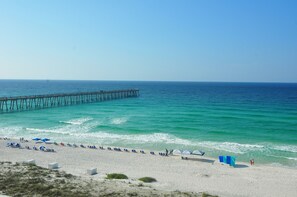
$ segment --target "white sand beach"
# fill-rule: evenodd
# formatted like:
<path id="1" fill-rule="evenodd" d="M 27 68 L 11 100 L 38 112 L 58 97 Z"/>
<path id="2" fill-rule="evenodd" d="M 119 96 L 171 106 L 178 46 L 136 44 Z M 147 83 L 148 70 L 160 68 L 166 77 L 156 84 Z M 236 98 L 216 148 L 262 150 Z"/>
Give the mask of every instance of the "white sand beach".
<path id="1" fill-rule="evenodd" d="M 43 167 L 47 167 L 49 163 L 58 162 L 61 170 L 65 171 L 74 175 L 101 180 L 105 178 L 107 173 L 123 173 L 127 175 L 131 181 L 136 180 L 141 177 L 148 176 L 156 178 L 158 182 L 149 184 L 157 189 L 173 191 L 177 190 L 191 192 L 206 192 L 213 195 L 224 196 L 273 196 L 292 197 L 297 196 L 297 170 L 289 168 L 258 165 L 251 166 L 244 163 L 238 163 L 236 168 L 221 164 L 216 159 L 204 157 L 197 157 L 197 160 L 183 160 L 178 156 L 167 156 L 151 155 L 146 150 L 146 154 L 136 153 L 119 152 L 115 151 L 85 148 L 77 147 L 78 148 L 49 144 L 36 144 L 38 146 L 43 145 L 49 148 L 53 148 L 56 152 L 48 152 L 6 147 L 7 142 L 13 141 L 18 142 L 18 140 L 0 140 L 0 161 L 22 162 L 27 160 L 34 159 L 37 165 Z M 86 173 L 89 168 L 97 168 L 98 174 L 91 176 Z M 32 148 L 36 143 L 32 142 L 21 143 L 22 147 L 29 146 Z"/>

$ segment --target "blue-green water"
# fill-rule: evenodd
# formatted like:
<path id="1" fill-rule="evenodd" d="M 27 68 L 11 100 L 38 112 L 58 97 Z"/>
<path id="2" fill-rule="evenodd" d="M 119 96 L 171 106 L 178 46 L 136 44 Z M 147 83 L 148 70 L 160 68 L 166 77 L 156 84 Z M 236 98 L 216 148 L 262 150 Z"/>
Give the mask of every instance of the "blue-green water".
<path id="1" fill-rule="evenodd" d="M 120 100 L 41 110 L 7 114 L 0 114 L 0 136 L 33 138 L 31 137 L 48 137 L 55 141 L 109 145 L 157 150 L 170 149 L 198 149 L 206 151 L 207 156 L 216 157 L 220 155 L 236 155 L 238 161 L 248 161 L 253 158 L 259 163 L 297 167 L 297 84 L 219 83 L 161 82 L 115 82 L 93 81 L 22 81 L 0 80 L 0 96 L 32 95 L 36 94 L 76 92 L 132 88 L 139 88 L 141 97 Z"/>

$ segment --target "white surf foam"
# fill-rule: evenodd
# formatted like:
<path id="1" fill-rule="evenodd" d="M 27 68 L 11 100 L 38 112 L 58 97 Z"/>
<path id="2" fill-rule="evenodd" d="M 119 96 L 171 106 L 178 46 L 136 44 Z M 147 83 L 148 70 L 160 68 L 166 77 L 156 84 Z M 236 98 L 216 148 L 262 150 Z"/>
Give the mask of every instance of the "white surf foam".
<path id="1" fill-rule="evenodd" d="M 87 120 L 85 124 L 72 124 L 55 127 L 47 129 L 35 128 L 9 127 L 4 127 L 0 128 L 0 135 L 8 137 L 26 135 L 24 136 L 36 137 L 36 135 L 49 136 L 47 137 L 59 138 L 59 140 L 63 140 L 63 138 L 70 140 L 86 142 L 90 141 L 107 144 L 109 143 L 132 144 L 153 144 L 157 146 L 162 146 L 162 144 L 169 144 L 177 148 L 202 148 L 213 150 L 224 151 L 237 154 L 243 154 L 255 151 L 260 151 L 264 154 L 268 156 L 269 153 L 274 150 L 291 152 L 292 153 L 297 153 L 297 147 L 293 145 L 281 146 L 280 145 L 276 146 L 269 144 L 243 144 L 232 142 L 197 141 L 197 140 L 183 139 L 167 133 L 134 134 L 125 134 L 111 133 L 103 131 L 97 132 L 92 132 L 93 128 L 101 124 L 99 121 L 91 121 Z M 297 160 L 297 158 L 291 156 L 286 158 L 292 160 Z"/>
<path id="2" fill-rule="evenodd" d="M 101 143 L 103 142 L 108 143 L 116 143 L 137 144 L 171 144 L 177 147 L 177 148 L 186 146 L 194 148 L 197 147 L 201 147 L 218 150 L 225 151 L 233 153 L 242 154 L 246 153 L 250 151 L 256 151 L 260 150 L 265 147 L 261 145 L 242 144 L 231 142 L 214 142 L 208 141 L 200 142 L 183 139 L 176 137 L 176 136 L 165 133 L 138 134 L 119 134 L 103 132 L 94 132 L 92 133 L 87 131 L 88 129 L 84 132 L 79 131 L 79 132 L 72 130 L 68 128 L 62 128 L 58 129 L 45 130 L 46 132 L 65 135 L 67 136 L 71 136 L 74 138 L 89 140 L 88 139 L 96 140 Z"/>
<path id="3" fill-rule="evenodd" d="M 66 121 L 59 121 L 59 122 L 67 124 L 76 125 L 82 125 L 82 124 L 91 120 L 93 120 L 93 118 L 87 117 L 83 118 L 73 119 Z"/>
<path id="4" fill-rule="evenodd" d="M 266 155 L 269 156 L 279 158 L 283 158 L 281 159 L 285 158 L 283 159 L 293 160 L 297 161 L 297 158 L 293 157 L 280 156 L 274 155 Z"/>
<path id="5" fill-rule="evenodd" d="M 24 128 L 16 126 L 14 127 L 1 127 L 0 130 L 0 135 L 4 137 L 4 136 L 7 137 L 12 137 L 19 136 L 21 133 L 23 129 Z"/>
<path id="6" fill-rule="evenodd" d="M 101 124 L 97 121 L 90 121 L 90 122 L 83 124 L 72 124 L 61 126 L 51 128 L 47 129 L 33 128 L 26 128 L 26 130 L 31 132 L 33 134 L 37 134 L 41 133 L 49 135 L 52 133 L 53 134 L 59 134 L 66 135 L 70 136 L 75 134 L 79 135 L 81 133 L 86 133 L 88 132 L 95 127 Z"/>
<path id="7" fill-rule="evenodd" d="M 115 118 L 111 119 L 110 123 L 116 125 L 120 125 L 126 123 L 128 120 L 128 118 L 124 117 L 122 118 Z"/>
<path id="8" fill-rule="evenodd" d="M 70 133 L 68 132 L 64 132 L 58 129 L 46 129 L 30 128 L 26 128 L 27 131 L 31 131 L 31 134 L 36 134 L 40 135 L 38 134 L 54 133 L 67 135 Z"/>
<path id="9" fill-rule="evenodd" d="M 212 149 L 234 153 L 238 154 L 242 154 L 246 153 L 250 151 L 260 151 L 266 148 L 262 145 L 242 144 L 231 142 L 220 142 L 204 141 L 202 142 L 179 138 L 173 135 L 166 133 L 137 134 L 120 134 L 104 132 L 90 132 L 90 128 L 95 125 L 87 124 L 82 126 L 72 125 L 44 130 L 45 129 L 39 129 L 27 128 L 27 130 L 57 134 L 60 134 L 66 136 L 72 136 L 73 139 L 82 139 L 86 140 L 90 139 L 100 141 L 98 142 L 112 143 L 116 143 L 137 144 L 171 144 L 178 148 L 186 146 L 193 148 L 197 147 Z"/>
<path id="10" fill-rule="evenodd" d="M 234 153 L 241 154 L 248 153 L 246 152 L 253 151 L 260 151 L 264 149 L 265 147 L 261 145 L 245 144 L 241 144 L 233 142 L 217 142 L 205 141 L 203 142 L 199 142 L 198 145 L 203 147 L 212 149 L 221 150 Z"/>
<path id="11" fill-rule="evenodd" d="M 286 159 L 293 160 L 297 161 L 297 158 L 289 157 L 285 157 Z"/>
<path id="12" fill-rule="evenodd" d="M 291 145 L 284 145 L 282 146 L 275 146 L 271 147 L 272 149 L 282 151 L 290 152 L 297 153 L 297 146 Z"/>

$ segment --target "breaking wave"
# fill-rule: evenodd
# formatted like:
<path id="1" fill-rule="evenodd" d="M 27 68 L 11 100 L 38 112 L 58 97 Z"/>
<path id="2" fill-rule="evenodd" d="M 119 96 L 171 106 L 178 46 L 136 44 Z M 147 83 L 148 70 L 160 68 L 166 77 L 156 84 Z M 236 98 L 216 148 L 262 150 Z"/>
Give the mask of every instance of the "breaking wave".
<path id="1" fill-rule="evenodd" d="M 243 154 L 252 151 L 261 151 L 266 147 L 262 145 L 243 144 L 236 143 L 232 142 L 216 142 L 206 141 L 204 142 L 200 142 L 198 143 L 200 146 L 212 149 L 221 150 L 225 151 L 239 154 Z"/>
<path id="2" fill-rule="evenodd" d="M 88 121 L 91 119 L 81 119 L 74 124 L 70 124 L 46 129 L 38 128 L 6 127 L 0 128 L 0 136 L 14 137 L 15 136 L 22 136 L 30 138 L 33 137 L 41 137 L 45 136 L 50 137 L 54 140 L 64 140 L 89 143 L 87 142 L 107 144 L 120 144 L 133 145 L 137 144 L 145 146 L 149 145 L 156 147 L 160 147 L 163 145 L 170 145 L 175 148 L 187 148 L 194 149 L 199 148 L 208 150 L 223 151 L 238 154 L 244 154 L 254 152 L 260 152 L 267 156 L 274 152 L 278 155 L 275 151 L 285 151 L 287 155 L 281 155 L 287 159 L 296 161 L 297 146 L 291 145 L 256 144 L 244 144 L 233 142 L 202 141 L 190 139 L 184 139 L 171 134 L 165 133 L 135 134 L 126 134 L 112 133 L 104 131 L 98 131 L 97 126 L 101 124 L 99 121 Z"/>
<path id="3" fill-rule="evenodd" d="M 272 147 L 272 149 L 281 151 L 290 152 L 297 153 L 297 146 L 292 145 L 288 145 L 286 146 L 276 146 Z"/>
<path id="4" fill-rule="evenodd" d="M 115 118 L 111 119 L 110 123 L 116 125 L 120 125 L 126 123 L 128 120 L 128 118 Z"/>
<path id="5" fill-rule="evenodd" d="M 66 121 L 59 121 L 59 122 L 67 124 L 76 125 L 82 125 L 82 124 L 91 120 L 93 120 L 93 118 L 85 117 L 87 118 L 82 118 L 74 119 Z"/>

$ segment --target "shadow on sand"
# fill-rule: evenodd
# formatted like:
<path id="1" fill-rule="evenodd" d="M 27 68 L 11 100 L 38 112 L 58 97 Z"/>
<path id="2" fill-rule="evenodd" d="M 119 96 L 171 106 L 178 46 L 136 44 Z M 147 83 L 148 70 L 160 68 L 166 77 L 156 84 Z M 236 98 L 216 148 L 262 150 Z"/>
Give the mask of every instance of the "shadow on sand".
<path id="1" fill-rule="evenodd" d="M 208 163 L 212 163 L 212 164 L 216 161 L 214 160 L 209 159 L 197 158 L 188 158 L 184 160 L 197 161 Z"/>
<path id="2" fill-rule="evenodd" d="M 250 166 L 242 164 L 241 164 L 237 164 L 236 163 L 235 168 L 246 168 Z"/>

